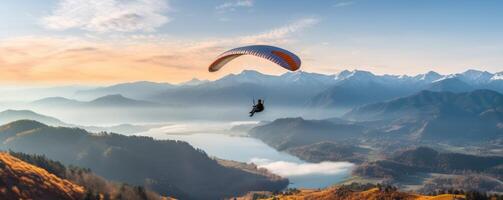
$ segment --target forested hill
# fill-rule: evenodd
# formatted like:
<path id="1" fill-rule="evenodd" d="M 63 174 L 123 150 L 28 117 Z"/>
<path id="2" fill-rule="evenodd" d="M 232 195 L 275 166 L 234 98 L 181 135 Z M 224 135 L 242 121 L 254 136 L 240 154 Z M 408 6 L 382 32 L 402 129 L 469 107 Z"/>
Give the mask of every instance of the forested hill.
<path id="1" fill-rule="evenodd" d="M 164 140 L 160 141 L 148 137 L 126 136 L 115 134 L 92 134 L 81 129 L 49 126 L 34 121 L 22 120 L 0 126 L 0 140 L 2 149 L 33 154 L 42 154 L 53 160 L 60 161 L 67 165 L 74 165 L 90 169 L 97 174 L 111 180 L 136 185 L 144 185 L 161 194 L 168 194 L 178 198 L 189 199 L 219 199 L 232 196 L 238 196 L 250 191 L 260 190 L 273 191 L 280 190 L 286 187 L 289 182 L 285 179 L 268 177 L 234 168 L 224 167 L 200 150 L 194 148 L 185 142 Z"/>

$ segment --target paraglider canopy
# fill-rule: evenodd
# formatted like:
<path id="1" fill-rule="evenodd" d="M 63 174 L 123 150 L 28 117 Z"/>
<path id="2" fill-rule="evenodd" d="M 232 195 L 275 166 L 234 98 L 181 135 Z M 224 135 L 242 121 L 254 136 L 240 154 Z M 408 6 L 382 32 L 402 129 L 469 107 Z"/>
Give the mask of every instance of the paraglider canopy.
<path id="1" fill-rule="evenodd" d="M 267 59 L 290 71 L 295 71 L 300 68 L 301 64 L 300 58 L 291 52 L 281 48 L 272 46 L 264 45 L 251 45 L 232 49 L 225 52 L 219 55 L 216 59 L 209 67 L 209 72 L 213 72 L 217 71 L 224 66 L 229 62 L 234 59 L 240 56 L 245 55 L 251 55 L 256 56 Z"/>

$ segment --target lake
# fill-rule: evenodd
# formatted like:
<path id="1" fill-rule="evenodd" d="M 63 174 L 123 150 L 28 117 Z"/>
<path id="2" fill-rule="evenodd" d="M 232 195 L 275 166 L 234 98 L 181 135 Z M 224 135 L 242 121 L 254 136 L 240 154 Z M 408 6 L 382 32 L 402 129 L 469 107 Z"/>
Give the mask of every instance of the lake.
<path id="1" fill-rule="evenodd" d="M 350 172 L 354 165 L 348 162 L 334 162 L 308 163 L 286 153 L 278 151 L 259 140 L 254 138 L 215 133 L 202 133 L 195 133 L 192 130 L 190 135 L 183 131 L 189 129 L 193 125 L 198 127 L 193 130 L 201 130 L 202 125 L 191 124 L 177 124 L 161 128 L 155 129 L 139 134 L 140 135 L 149 136 L 158 139 L 165 139 L 185 141 L 195 147 L 203 150 L 209 155 L 224 159 L 232 160 L 249 163 L 252 162 L 261 167 L 265 168 L 274 173 L 288 178 L 291 182 L 290 187 L 303 188 L 323 188 L 343 181 L 350 176 Z M 212 125 L 207 128 L 222 128 L 222 126 Z M 173 133 L 173 130 L 182 130 L 179 134 Z"/>

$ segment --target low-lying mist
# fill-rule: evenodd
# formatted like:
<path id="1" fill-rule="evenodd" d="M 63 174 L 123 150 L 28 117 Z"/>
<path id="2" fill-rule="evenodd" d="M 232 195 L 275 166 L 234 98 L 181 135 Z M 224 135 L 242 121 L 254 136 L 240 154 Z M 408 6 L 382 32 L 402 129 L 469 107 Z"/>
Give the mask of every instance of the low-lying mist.
<path id="1" fill-rule="evenodd" d="M 266 106 L 266 110 L 251 117 L 248 116 L 251 109 L 251 105 L 235 106 L 221 106 L 215 107 L 210 105 L 206 106 L 169 106 L 147 107 L 93 107 L 89 106 L 83 107 L 56 107 L 20 105 L 19 104 L 6 107 L 2 106 L 2 110 L 9 109 L 31 110 L 37 113 L 57 118 L 67 123 L 92 126 L 102 126 L 129 123 L 135 124 L 142 123 L 160 123 L 178 121 L 217 121 L 221 122 L 242 121 L 271 121 L 278 118 L 293 117 L 300 117 L 318 119 L 339 116 L 342 114 L 342 110 L 314 110 L 311 112 L 304 108 L 294 107 Z"/>
<path id="2" fill-rule="evenodd" d="M 258 158 L 254 158 L 250 161 L 258 165 L 258 167 L 265 168 L 272 172 L 281 176 L 288 177 L 296 176 L 315 175 L 332 175 L 344 173 L 348 173 L 354 167 L 354 163 L 344 162 L 331 162 L 309 163 L 299 163 L 284 161 L 273 161 L 268 159 Z"/>

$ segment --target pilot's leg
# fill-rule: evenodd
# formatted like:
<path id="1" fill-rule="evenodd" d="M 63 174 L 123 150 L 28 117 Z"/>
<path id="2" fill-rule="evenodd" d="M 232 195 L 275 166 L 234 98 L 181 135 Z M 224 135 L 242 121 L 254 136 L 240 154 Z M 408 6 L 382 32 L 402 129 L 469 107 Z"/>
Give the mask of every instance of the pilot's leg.
<path id="1" fill-rule="evenodd" d="M 250 117 L 252 117 L 256 111 L 256 110 L 255 106 L 250 113 Z"/>
<path id="2" fill-rule="evenodd" d="M 256 112 L 256 106 L 253 106 L 252 110 L 248 113 L 252 113 Z"/>

